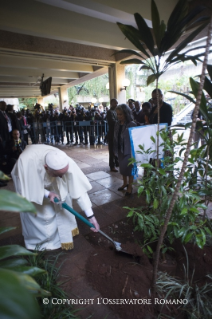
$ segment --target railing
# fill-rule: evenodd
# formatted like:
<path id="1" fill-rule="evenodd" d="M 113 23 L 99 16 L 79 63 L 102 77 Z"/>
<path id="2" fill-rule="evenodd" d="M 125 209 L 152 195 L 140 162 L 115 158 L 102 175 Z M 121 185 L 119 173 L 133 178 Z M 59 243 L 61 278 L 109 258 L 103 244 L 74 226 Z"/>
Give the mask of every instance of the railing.
<path id="1" fill-rule="evenodd" d="M 70 143 L 80 144 L 81 143 L 86 144 L 90 143 L 90 145 L 99 144 L 106 142 L 106 137 L 108 129 L 108 125 L 107 121 L 102 120 L 103 121 L 57 121 L 49 122 L 51 121 L 43 122 L 34 122 L 32 126 L 30 134 L 33 143 L 51 143 L 53 144 L 62 142 L 63 144 L 65 136 L 67 144 Z"/>

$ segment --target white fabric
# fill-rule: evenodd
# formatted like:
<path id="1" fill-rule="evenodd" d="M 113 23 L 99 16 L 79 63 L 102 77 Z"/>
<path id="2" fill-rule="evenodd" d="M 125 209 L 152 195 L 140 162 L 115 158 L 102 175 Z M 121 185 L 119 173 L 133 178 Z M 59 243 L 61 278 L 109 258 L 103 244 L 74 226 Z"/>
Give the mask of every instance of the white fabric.
<path id="1" fill-rule="evenodd" d="M 85 212 L 86 216 L 89 217 L 93 215 L 94 215 L 92 208 L 88 208 L 90 209 L 86 209 Z"/>
<path id="2" fill-rule="evenodd" d="M 68 157 L 64 152 L 57 149 L 49 152 L 48 152 L 45 158 L 45 161 L 48 167 L 54 170 L 59 170 L 65 168 L 69 163 Z"/>
<path id="3" fill-rule="evenodd" d="M 72 230 L 77 229 L 77 224 L 74 215 L 60 207 L 59 205 L 51 203 L 48 198 L 44 198 L 44 194 L 51 191 L 59 195 L 61 200 L 66 202 L 72 208 L 72 199 L 75 199 L 82 210 L 89 210 L 92 205 L 86 192 L 92 188 L 86 177 L 75 163 L 74 161 L 69 158 L 69 167 L 68 172 L 61 177 L 52 177 L 44 170 L 45 158 L 48 151 L 54 149 L 52 146 L 40 145 L 31 145 L 26 148 L 19 158 L 11 174 L 15 185 L 16 191 L 24 197 L 33 202 L 37 210 L 37 217 L 29 213 L 21 213 L 22 228 L 22 232 L 25 240 L 25 244 L 28 249 L 35 249 L 36 245 L 40 245 L 39 249 L 57 249 L 64 243 L 73 243 Z"/>
<path id="4" fill-rule="evenodd" d="M 149 163 L 150 158 L 151 158 L 155 159 L 157 154 L 156 153 L 156 143 L 155 143 L 150 139 L 152 135 L 156 142 L 157 138 L 157 135 L 156 137 L 157 129 L 157 124 L 152 124 L 154 125 L 148 125 L 130 128 L 129 129 L 130 139 L 132 152 L 132 156 L 136 159 L 137 164 Z M 140 154 L 141 150 L 139 147 L 139 145 L 145 146 L 144 147 L 145 152 L 146 150 L 150 149 L 154 151 L 153 153 L 145 154 Z M 159 158 L 163 158 L 164 154 L 163 153 L 163 146 L 159 146 Z M 167 124 L 160 124 L 160 130 L 167 128 Z M 160 136 L 159 138 L 159 145 L 164 142 Z"/>
<path id="5" fill-rule="evenodd" d="M 25 149 L 20 156 L 15 165 L 13 169 L 11 174 L 15 184 L 16 191 L 28 200 L 38 204 L 42 205 L 44 197 L 44 182 L 46 185 L 51 184 L 54 178 L 50 178 L 46 171 L 44 167 L 45 163 L 45 157 L 48 152 L 55 149 L 54 147 L 46 145 L 28 145 Z M 56 178 L 56 182 L 59 190 L 59 194 L 58 194 L 63 202 L 68 194 L 75 199 L 79 198 L 83 194 L 90 190 L 92 188 L 87 178 L 86 177 L 74 161 L 69 157 L 69 168 L 66 174 L 61 178 Z"/>
<path id="6" fill-rule="evenodd" d="M 48 198 L 48 197 L 50 193 L 51 192 L 45 189 L 44 190 L 44 197 L 47 198 Z"/>

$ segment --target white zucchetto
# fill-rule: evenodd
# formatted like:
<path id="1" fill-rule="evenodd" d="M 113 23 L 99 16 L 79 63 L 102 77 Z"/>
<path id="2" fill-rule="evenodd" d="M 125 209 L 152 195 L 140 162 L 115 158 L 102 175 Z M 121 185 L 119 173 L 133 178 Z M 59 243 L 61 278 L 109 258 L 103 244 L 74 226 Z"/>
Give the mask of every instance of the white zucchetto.
<path id="1" fill-rule="evenodd" d="M 58 150 L 55 150 L 48 152 L 45 158 L 46 165 L 50 168 L 54 170 L 59 170 L 64 168 L 68 165 L 69 161 L 69 159 L 67 155 L 62 151 Z"/>

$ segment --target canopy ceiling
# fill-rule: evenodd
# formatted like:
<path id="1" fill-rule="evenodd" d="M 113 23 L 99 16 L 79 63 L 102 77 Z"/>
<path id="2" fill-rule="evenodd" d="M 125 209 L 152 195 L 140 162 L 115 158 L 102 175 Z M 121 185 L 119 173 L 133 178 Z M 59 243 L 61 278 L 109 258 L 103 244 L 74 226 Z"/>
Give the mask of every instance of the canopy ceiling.
<path id="1" fill-rule="evenodd" d="M 0 38 L 0 97 L 40 97 L 39 87 L 41 76 L 44 72 L 44 79 L 53 76 L 52 93 L 56 92 L 60 86 L 70 87 L 107 72 L 109 66 L 124 58 L 123 54 L 114 56 L 115 51 L 125 48 L 133 48 L 132 44 L 126 39 L 117 26 L 116 22 L 135 25 L 133 14 L 139 11 L 151 27 L 150 0 L 52 0 L 1 0 Z M 162 19 L 166 21 L 178 0 L 156 0 Z M 205 36 L 205 30 L 200 36 Z"/>

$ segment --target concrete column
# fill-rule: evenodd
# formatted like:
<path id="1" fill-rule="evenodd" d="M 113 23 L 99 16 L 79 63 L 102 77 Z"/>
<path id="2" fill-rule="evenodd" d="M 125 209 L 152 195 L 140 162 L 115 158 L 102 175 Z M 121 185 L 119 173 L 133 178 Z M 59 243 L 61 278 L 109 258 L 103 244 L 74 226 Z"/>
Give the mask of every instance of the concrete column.
<path id="1" fill-rule="evenodd" d="M 43 98 L 41 97 L 39 98 L 37 98 L 37 103 L 41 105 L 43 105 Z"/>
<path id="2" fill-rule="evenodd" d="M 63 108 L 66 107 L 68 108 L 69 106 L 68 93 L 66 88 L 60 87 L 59 89 L 58 87 L 59 99 L 59 108 L 61 112 Z"/>
<path id="3" fill-rule="evenodd" d="M 126 91 L 124 90 L 121 91 L 122 86 L 122 82 L 125 77 L 125 65 L 122 65 L 118 63 L 117 63 L 107 69 L 109 73 L 110 97 L 110 101 L 112 98 L 116 98 L 117 99 L 119 104 L 126 103 Z"/>

